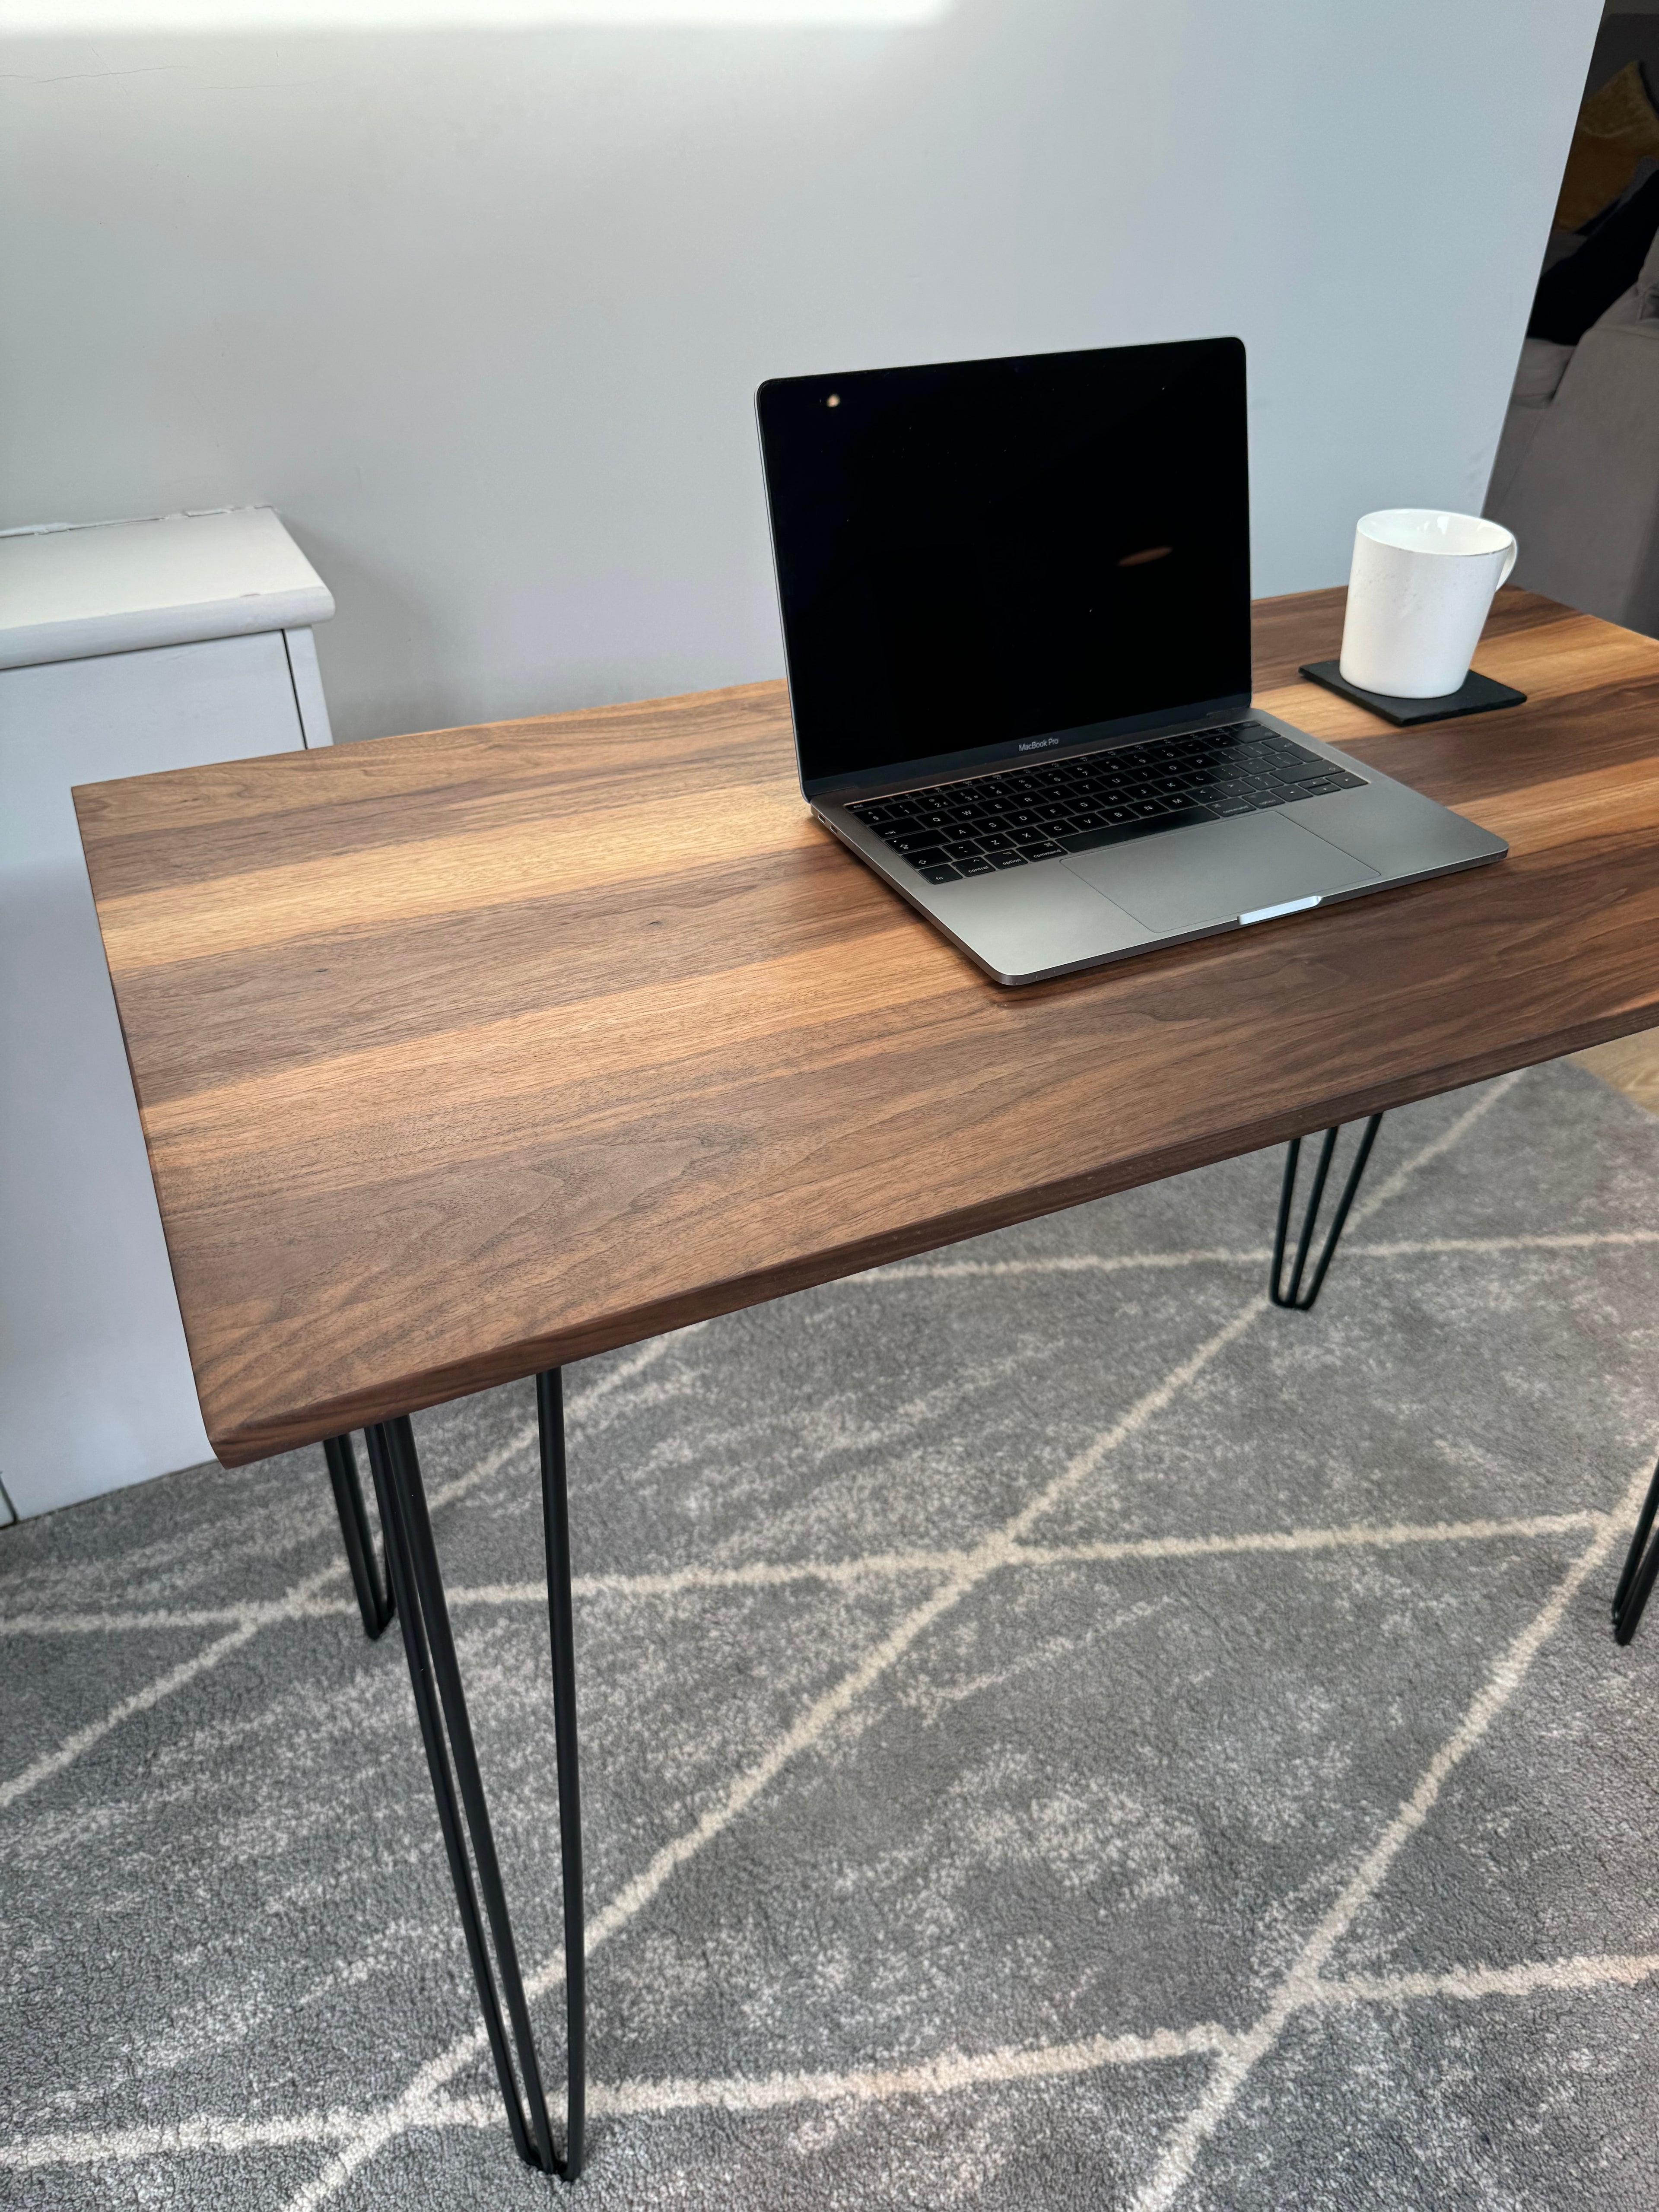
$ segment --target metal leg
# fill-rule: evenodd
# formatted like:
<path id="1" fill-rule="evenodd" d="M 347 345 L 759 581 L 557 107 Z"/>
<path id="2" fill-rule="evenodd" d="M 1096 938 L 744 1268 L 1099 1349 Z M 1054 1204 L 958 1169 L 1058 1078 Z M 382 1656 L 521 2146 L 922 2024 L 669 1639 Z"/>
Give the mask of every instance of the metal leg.
<path id="1" fill-rule="evenodd" d="M 1612 1607 L 1615 1639 L 1620 1646 L 1630 1644 L 1659 1573 L 1659 1540 L 1650 1542 L 1659 1501 L 1659 1470 L 1657 1467 L 1643 1504 Z"/>
<path id="2" fill-rule="evenodd" d="M 366 1634 L 372 1641 L 380 1638 L 392 1618 L 394 1604 L 383 1572 L 377 1565 L 375 1547 L 361 1487 L 354 1448 L 349 1434 L 325 1439 L 324 1448 L 349 1566 Z"/>
<path id="3" fill-rule="evenodd" d="M 1288 1146 L 1277 1218 L 1268 1295 L 1276 1307 L 1306 1311 L 1316 1302 L 1358 1188 L 1383 1115 L 1377 1113 L 1367 1121 L 1315 1269 L 1304 1291 L 1304 1273 L 1340 1126 L 1325 1131 L 1287 1285 L 1284 1279 L 1285 1255 L 1302 1139 L 1292 1139 Z"/>
<path id="4" fill-rule="evenodd" d="M 584 1958 L 568 1547 L 565 1522 L 562 1425 L 551 1441 L 548 1421 L 560 1403 L 556 1375 L 549 1407 L 538 1381 L 544 1472 L 554 1466 L 557 1479 L 544 1481 L 555 1673 L 556 1747 L 564 1877 L 569 2061 L 565 2155 L 556 2155 L 526 1994 L 484 1796 L 410 1425 L 404 1417 L 368 1430 L 370 1462 L 386 1537 L 392 1589 L 449 1866 L 484 2023 L 514 2147 L 526 2163 L 574 2181 L 581 2169 L 585 2094 Z"/>
<path id="5" fill-rule="evenodd" d="M 566 2178 L 574 2180 L 582 2170 L 585 2127 L 586 2053 L 585 1922 L 578 1747 L 574 1684 L 574 1634 L 562 1372 L 555 1369 L 538 1375 L 537 1389 L 556 1734 L 556 1763 L 559 1805 L 565 1948 L 568 2061 Z"/>

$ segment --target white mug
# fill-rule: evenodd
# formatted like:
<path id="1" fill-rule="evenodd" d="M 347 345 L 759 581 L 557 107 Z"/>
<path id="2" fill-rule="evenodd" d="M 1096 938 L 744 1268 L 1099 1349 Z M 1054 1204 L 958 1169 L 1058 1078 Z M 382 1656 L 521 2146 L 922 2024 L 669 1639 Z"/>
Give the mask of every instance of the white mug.
<path id="1" fill-rule="evenodd" d="M 1361 689 L 1401 698 L 1437 698 L 1459 690 L 1468 677 L 1472 658 L 1496 591 L 1511 572 L 1519 550 L 1513 534 L 1501 525 L 1486 519 L 1437 510 L 1405 508 L 1367 514 L 1357 525 L 1340 664 L 1342 679 Z"/>

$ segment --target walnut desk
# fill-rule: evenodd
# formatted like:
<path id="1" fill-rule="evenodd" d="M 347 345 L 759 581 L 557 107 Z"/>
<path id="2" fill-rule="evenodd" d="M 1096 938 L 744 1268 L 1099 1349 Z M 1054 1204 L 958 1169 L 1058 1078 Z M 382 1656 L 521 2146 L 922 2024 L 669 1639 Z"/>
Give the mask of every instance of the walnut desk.
<path id="1" fill-rule="evenodd" d="M 366 1427 L 391 1576 L 377 1618 L 398 1613 L 468 1948 L 515 2144 L 532 2163 L 574 2175 L 581 2166 L 583 1940 L 560 1368 L 573 1358 L 1659 1024 L 1659 644 L 1516 591 L 1501 594 L 1477 661 L 1529 696 L 1520 708 L 1399 732 L 1295 674 L 1338 648 L 1343 595 L 1322 591 L 1258 605 L 1257 701 L 1507 838 L 1505 861 L 1013 991 L 989 983 L 813 822 L 799 797 L 781 684 L 210 766 L 81 788 L 76 801 L 204 1419 L 227 1465 L 321 1439 L 368 1544 L 349 1431 Z M 569 2116 L 562 2157 L 556 2154 L 407 1416 L 419 1407 L 532 1374 L 538 1377 L 565 1893 Z"/>

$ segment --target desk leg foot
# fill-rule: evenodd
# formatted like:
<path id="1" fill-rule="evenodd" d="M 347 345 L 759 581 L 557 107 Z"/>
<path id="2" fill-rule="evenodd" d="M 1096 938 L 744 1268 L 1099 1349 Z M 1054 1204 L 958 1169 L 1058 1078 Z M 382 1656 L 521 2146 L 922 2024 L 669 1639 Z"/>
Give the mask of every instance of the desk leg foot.
<path id="1" fill-rule="evenodd" d="M 384 1572 L 377 1564 L 374 1535 L 368 1522 L 351 1437 L 349 1433 L 325 1440 L 324 1448 L 348 1564 L 366 1635 L 371 1641 L 379 1638 L 391 1620 L 394 1606 Z"/>
<path id="2" fill-rule="evenodd" d="M 1615 1640 L 1620 1646 L 1630 1644 L 1659 1574 L 1659 1540 L 1650 1541 L 1659 1503 L 1659 1468 L 1656 1469 L 1638 1517 L 1612 1607 Z"/>
<path id="3" fill-rule="evenodd" d="M 410 1424 L 401 1417 L 367 1431 L 371 1467 L 386 1538 L 392 1590 L 448 1862 L 484 2025 L 514 2147 L 526 2164 L 573 2179 L 580 2160 L 580 2135 L 570 2137 L 576 2161 L 556 2154 L 520 1965 L 485 1800 Z M 580 2097 L 573 2094 L 573 2112 L 580 2118 Z"/>
<path id="4" fill-rule="evenodd" d="M 1287 1284 L 1285 1278 L 1285 1257 L 1302 1139 L 1292 1139 L 1288 1146 L 1277 1218 L 1268 1293 L 1274 1306 L 1303 1312 L 1312 1309 L 1319 1295 L 1357 1193 L 1383 1115 L 1377 1113 L 1368 1119 L 1316 1262 L 1304 1289 L 1304 1277 L 1318 1214 L 1341 1125 L 1325 1131 Z"/>

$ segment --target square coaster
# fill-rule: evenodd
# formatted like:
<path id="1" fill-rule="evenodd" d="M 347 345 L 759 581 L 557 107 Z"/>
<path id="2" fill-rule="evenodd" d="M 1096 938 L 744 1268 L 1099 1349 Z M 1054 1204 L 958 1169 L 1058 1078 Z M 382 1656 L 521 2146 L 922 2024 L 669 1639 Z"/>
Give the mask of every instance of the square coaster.
<path id="1" fill-rule="evenodd" d="M 1527 695 L 1472 671 L 1458 690 L 1438 697 L 1409 698 L 1382 695 L 1347 683 L 1340 675 L 1338 659 L 1304 665 L 1299 672 L 1306 678 L 1375 713 L 1400 727 L 1524 703 Z"/>

